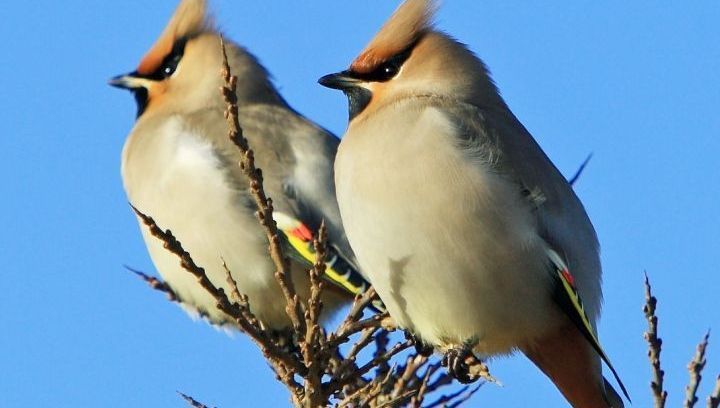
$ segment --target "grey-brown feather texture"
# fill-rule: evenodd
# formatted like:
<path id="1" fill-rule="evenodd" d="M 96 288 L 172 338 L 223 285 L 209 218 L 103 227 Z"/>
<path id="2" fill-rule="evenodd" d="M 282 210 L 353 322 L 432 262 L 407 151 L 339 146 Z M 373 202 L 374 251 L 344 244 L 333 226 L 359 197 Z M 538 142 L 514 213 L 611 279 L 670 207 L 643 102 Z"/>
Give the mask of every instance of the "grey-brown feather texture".
<path id="1" fill-rule="evenodd" d="M 599 247 L 594 228 L 570 185 L 507 106 L 490 77 L 486 65 L 462 44 L 429 26 L 419 35 L 400 67 L 389 66 L 392 77 L 334 74 L 335 82 L 326 82 L 330 87 L 357 88 L 372 96 L 363 109 L 352 118 L 338 150 L 335 167 L 338 200 L 346 232 L 360 263 L 396 322 L 442 351 L 472 344 L 475 353 L 494 355 L 539 349 L 541 358 L 534 360 L 576 406 L 605 405 L 599 355 L 579 353 L 577 361 L 564 361 L 561 351 L 566 346 L 584 350 L 586 340 L 575 330 L 556 294 L 558 269 L 551 269 L 553 258 L 570 270 L 593 327 L 598 317 L 601 304 Z M 423 13 L 408 13 L 409 19 L 397 19 L 400 32 L 415 32 L 413 27 L 426 20 Z M 398 49 L 381 33 L 373 42 L 373 49 Z M 400 9 L 430 8 L 430 1 L 408 0 Z"/>
<path id="2" fill-rule="evenodd" d="M 553 249 L 562 255 L 575 279 L 593 325 L 599 313 L 601 300 L 600 292 L 598 244 L 596 234 L 582 204 L 567 181 L 545 154 L 531 135 L 509 110 L 482 108 L 467 103 L 437 98 L 436 102 L 458 127 L 458 147 L 464 150 L 468 156 L 489 164 L 497 173 L 507 176 L 510 181 L 516 183 L 518 189 L 540 196 L 535 203 L 539 233 Z"/>
<path id="3" fill-rule="evenodd" d="M 270 328 L 282 328 L 290 323 L 283 308 L 285 303 L 273 274 L 274 268 L 267 252 L 267 240 L 255 216 L 256 207 L 250 196 L 248 180 L 239 168 L 240 150 L 230 141 L 224 113 L 226 106 L 219 90 L 222 80 L 219 71 L 221 59 L 220 36 L 213 32 L 205 32 L 189 38 L 175 74 L 150 85 L 148 107 L 139 118 L 124 147 L 122 172 L 124 184 L 130 202 L 142 212 L 153 217 L 161 228 L 170 229 L 216 285 L 227 288 L 222 262 L 226 261 L 242 293 L 247 294 L 255 315 Z M 332 164 L 339 141 L 335 136 L 306 119 L 290 108 L 274 87 L 268 72 L 251 53 L 230 42 L 226 43 L 231 72 L 238 77 L 237 97 L 240 123 L 255 155 L 256 165 L 263 170 L 265 193 L 273 199 L 276 215 L 283 214 L 316 230 L 325 219 L 330 242 L 354 265 L 355 258 L 345 237 L 336 202 Z M 190 311 L 198 311 L 215 323 L 223 323 L 226 317 L 214 307 L 214 302 L 180 265 L 140 224 L 151 256 L 159 272 Z M 300 297 L 308 296 L 307 263 L 295 259 L 291 267 L 295 285 Z M 337 292 L 327 291 L 324 300 L 328 314 L 333 312 L 340 299 Z"/>
<path id="4" fill-rule="evenodd" d="M 276 210 L 296 217 L 313 230 L 317 230 L 322 220 L 326 222 L 330 242 L 355 264 L 354 256 L 342 229 L 339 212 L 335 203 L 335 194 L 332 164 L 339 141 L 334 135 L 312 123 L 290 109 L 284 102 L 271 104 L 261 103 L 252 103 L 245 99 L 239 107 L 239 118 L 244 134 L 255 153 L 256 164 L 263 172 L 265 193 L 272 199 Z M 185 116 L 211 142 L 222 159 L 227 173 L 227 181 L 248 199 L 243 201 L 249 210 L 255 211 L 254 204 L 250 198 L 248 181 L 238 165 L 240 160 L 239 149 L 229 140 L 223 115 L 224 105 L 200 110 Z"/>

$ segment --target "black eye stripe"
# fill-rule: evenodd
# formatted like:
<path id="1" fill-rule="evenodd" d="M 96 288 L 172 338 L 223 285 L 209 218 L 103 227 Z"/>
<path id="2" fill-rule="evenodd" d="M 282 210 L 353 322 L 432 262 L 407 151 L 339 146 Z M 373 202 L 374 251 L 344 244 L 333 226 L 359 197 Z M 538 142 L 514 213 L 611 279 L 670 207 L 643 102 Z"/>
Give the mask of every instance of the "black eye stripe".
<path id="1" fill-rule="evenodd" d="M 368 73 L 358 73 L 350 70 L 350 76 L 365 82 L 384 82 L 388 81 L 396 76 L 405 62 L 409 57 L 418 42 L 417 40 L 404 50 L 389 59 L 385 62 L 381 64 L 374 70 Z"/>
<path id="2" fill-rule="evenodd" d="M 363 73 L 351 72 L 351 77 L 367 82 L 386 82 L 396 76 L 405 61 L 406 61 L 410 54 L 411 50 L 407 50 L 396 55 L 377 67 L 376 69 L 368 73 Z"/>
<path id="3" fill-rule="evenodd" d="M 187 40 L 184 38 L 180 38 L 182 39 L 176 41 L 171 52 L 166 56 L 156 73 L 159 73 L 163 79 L 173 74 L 183 56 Z"/>
<path id="4" fill-rule="evenodd" d="M 187 38 L 183 37 L 175 41 L 172 49 L 155 71 L 149 74 L 139 75 L 141 77 L 153 80 L 160 81 L 165 79 L 174 73 L 184 54 Z"/>

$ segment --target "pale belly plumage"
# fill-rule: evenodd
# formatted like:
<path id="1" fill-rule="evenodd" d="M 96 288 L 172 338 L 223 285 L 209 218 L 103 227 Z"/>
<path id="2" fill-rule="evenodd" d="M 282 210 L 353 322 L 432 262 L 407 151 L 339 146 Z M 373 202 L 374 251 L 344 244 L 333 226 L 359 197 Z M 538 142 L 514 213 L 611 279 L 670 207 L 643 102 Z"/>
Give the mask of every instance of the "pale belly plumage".
<path id="1" fill-rule="evenodd" d="M 157 132 L 140 139 L 133 133 L 124 147 L 122 171 L 125 186 L 130 202 L 146 215 L 152 216 L 161 228 L 170 229 L 199 266 L 204 267 L 208 276 L 216 286 L 223 287 L 229 293 L 223 261 L 227 264 L 237 282 L 241 292 L 248 295 L 252 309 L 260 320 L 274 328 L 285 327 L 288 321 L 282 301 L 272 301 L 283 297 L 273 276 L 275 269 L 267 254 L 267 241 L 252 211 L 244 205 L 240 193 L 229 184 L 211 144 L 198 135 L 188 131 L 182 120 L 178 116 L 170 118 L 159 126 Z M 139 222 L 150 255 L 158 271 L 180 297 L 187 311 L 197 311 L 208 316 L 213 322 L 223 322 L 227 317 L 215 307 L 215 302 L 190 273 L 181 268 L 178 257 L 163 248 L 162 242 L 150 234 L 147 227 Z M 297 282 L 302 289 L 304 282 Z"/>
<path id="2" fill-rule="evenodd" d="M 341 213 L 348 237 L 361 265 L 398 324 L 414 332 L 427 342 L 442 348 L 478 340 L 476 351 L 487 354 L 508 353 L 521 342 L 545 332 L 553 320 L 547 313 L 552 313 L 549 276 L 545 269 L 544 243 L 537 235 L 533 219 L 518 190 L 482 164 L 469 161 L 451 141 L 453 128 L 441 112 L 433 108 L 395 112 L 405 107 L 401 103 L 368 121 L 351 126 L 341 144 L 336 161 L 336 183 Z M 385 114 L 396 119 L 384 120 Z"/>

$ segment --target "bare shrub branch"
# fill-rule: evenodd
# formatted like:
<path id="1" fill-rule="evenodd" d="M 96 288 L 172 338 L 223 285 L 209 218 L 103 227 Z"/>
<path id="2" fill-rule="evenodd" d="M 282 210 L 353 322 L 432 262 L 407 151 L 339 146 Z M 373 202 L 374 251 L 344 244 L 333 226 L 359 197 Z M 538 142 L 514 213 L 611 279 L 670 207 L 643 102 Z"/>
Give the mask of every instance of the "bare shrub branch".
<path id="1" fill-rule="evenodd" d="M 719 405 L 720 407 L 720 374 L 716 379 L 715 385 L 713 390 L 707 401 L 707 407 L 710 408 L 718 408 Z"/>
<path id="2" fill-rule="evenodd" d="M 187 402 L 190 407 L 195 408 L 209 408 L 208 406 L 196 400 L 190 396 L 181 392 L 178 391 L 178 394 Z"/>
<path id="3" fill-rule="evenodd" d="M 653 377 L 650 384 L 655 406 L 657 408 L 664 408 L 667 397 L 667 392 L 663 389 L 664 372 L 661 368 L 660 356 L 662 347 L 662 341 L 658 336 L 658 320 L 655 313 L 657 304 L 657 299 L 652 295 L 650 282 L 646 273 L 645 276 L 645 291 L 646 303 L 643 309 L 646 318 L 648 322 L 648 331 L 643 335 L 649 346 L 648 355 L 653 373 Z"/>
<path id="4" fill-rule="evenodd" d="M 179 302 L 179 298 L 169 285 L 168 285 L 162 280 L 130 267 L 126 265 L 125 266 L 126 269 L 132 272 L 139 277 L 153 289 L 165 294 L 168 300 L 172 302 Z"/>
<path id="5" fill-rule="evenodd" d="M 228 126 L 228 136 L 241 153 L 240 167 L 249 180 L 250 191 L 257 208 L 257 217 L 265 232 L 268 242 L 268 252 L 276 268 L 275 277 L 284 296 L 294 344 L 290 347 L 265 329 L 251 311 L 247 296 L 239 289 L 230 269 L 223 260 L 229 294 L 211 282 L 203 268 L 197 264 L 170 231 L 161 229 L 150 216 L 133 207 L 134 211 L 154 236 L 161 240 L 166 249 L 177 256 L 183 269 L 194 276 L 198 282 L 215 300 L 217 308 L 227 315 L 260 349 L 278 379 L 289 390 L 293 406 L 312 408 L 329 406 L 378 408 L 401 406 L 424 407 L 456 407 L 467 401 L 487 382 L 496 382 L 483 362 L 470 353 L 464 360 L 471 377 L 481 379 L 476 387 L 465 386 L 451 393 L 430 397 L 455 382 L 434 358 L 418 354 L 417 342 L 412 338 L 400 342 L 391 340 L 389 332 L 395 330 L 395 324 L 387 312 L 374 314 L 366 313 L 378 296 L 372 287 L 356 297 L 346 316 L 334 331 L 326 333 L 320 325 L 327 251 L 327 232 L 323 221 L 313 241 L 316 258 L 309 270 L 310 294 L 308 299 L 302 299 L 297 295 L 290 273 L 290 263 L 283 251 L 282 235 L 273 219 L 272 199 L 265 194 L 261 169 L 256 167 L 254 155 L 240 126 L 236 96 L 237 78 L 231 74 L 224 45 L 222 43 L 223 57 L 222 76 L 226 84 L 220 88 L 227 106 L 225 114 Z M 652 294 L 650 283 L 646 274 L 644 313 L 649 325 L 644 335 L 649 347 L 648 355 L 652 370 L 651 389 L 656 408 L 665 407 L 667 393 L 663 387 L 664 374 L 660 361 L 662 342 L 658 335 L 657 300 Z M 708 340 L 706 334 L 689 366 L 690 381 L 686 390 L 685 407 L 692 408 L 697 402 L 697 390 L 700 383 Z M 161 280 L 129 268 L 153 288 L 166 294 L 171 301 L 180 301 L 172 289 Z M 708 398 L 707 407 L 714 408 L 720 407 L 720 376 L 712 393 Z M 184 394 L 179 393 L 191 406 L 201 408 L 205 405 Z M 374 345 L 371 356 L 367 357 L 370 345 Z"/>
<path id="6" fill-rule="evenodd" d="M 307 370 L 292 355 L 270 339 L 260 326 L 256 324 L 257 319 L 250 310 L 247 304 L 231 303 L 223 289 L 215 286 L 207 276 L 204 269 L 196 265 L 189 253 L 184 250 L 181 243 L 173 236 L 170 230 L 163 231 L 150 216 L 145 215 L 136 208 L 132 207 L 135 212 L 149 229 L 151 234 L 161 240 L 165 249 L 179 257 L 182 268 L 195 276 L 201 286 L 215 299 L 217 308 L 232 318 L 239 328 L 249 336 L 261 349 L 265 357 L 269 360 L 282 382 L 293 389 L 299 387 L 294 379 L 294 373 L 303 373 Z"/>
<path id="7" fill-rule="evenodd" d="M 693 408 L 699 399 L 696 397 L 697 390 L 702 378 L 702 371 L 704 368 L 706 363 L 705 354 L 709 338 L 709 331 L 704 337 L 700 344 L 697 347 L 696 352 L 688 367 L 690 375 L 690 381 L 686 389 L 686 394 L 684 404 L 684 408 Z"/>
<path id="8" fill-rule="evenodd" d="M 225 116 L 229 130 L 229 138 L 241 152 L 241 159 L 238 165 L 249 180 L 251 194 L 258 209 L 256 214 L 266 233 L 269 244 L 269 254 L 276 267 L 276 278 L 285 297 L 287 302 L 286 312 L 292 323 L 294 329 L 303 336 L 306 329 L 304 325 L 303 312 L 291 278 L 289 260 L 284 256 L 279 232 L 273 216 L 274 210 L 271 199 L 267 197 L 262 186 L 263 182 L 262 171 L 255 166 L 254 153 L 243 134 L 239 121 L 236 91 L 237 87 L 237 77 L 231 74 L 223 38 L 220 38 L 223 57 L 221 74 L 226 84 L 221 88 L 222 94 L 227 105 Z"/>

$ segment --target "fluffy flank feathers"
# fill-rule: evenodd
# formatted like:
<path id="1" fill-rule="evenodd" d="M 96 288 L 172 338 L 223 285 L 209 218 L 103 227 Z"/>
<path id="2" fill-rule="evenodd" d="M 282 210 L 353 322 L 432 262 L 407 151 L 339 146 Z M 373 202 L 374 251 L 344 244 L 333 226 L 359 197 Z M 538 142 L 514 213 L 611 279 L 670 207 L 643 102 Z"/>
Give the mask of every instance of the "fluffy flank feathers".
<path id="1" fill-rule="evenodd" d="M 142 59 L 137 69 L 140 74 L 147 74 L 151 73 L 157 69 L 163 60 L 170 52 L 176 40 L 183 37 L 190 37 L 201 33 L 213 29 L 213 25 L 212 20 L 207 11 L 207 2 L 204 0 L 182 0 L 165 29 L 155 43 L 149 50 Z"/>
<path id="2" fill-rule="evenodd" d="M 431 28 L 434 15 L 437 8 L 437 2 L 433 0 L 406 0 L 396 11 L 351 65 L 351 70 L 360 73 L 367 73 L 372 71 L 380 64 L 409 47 L 415 40 L 427 30 Z"/>

